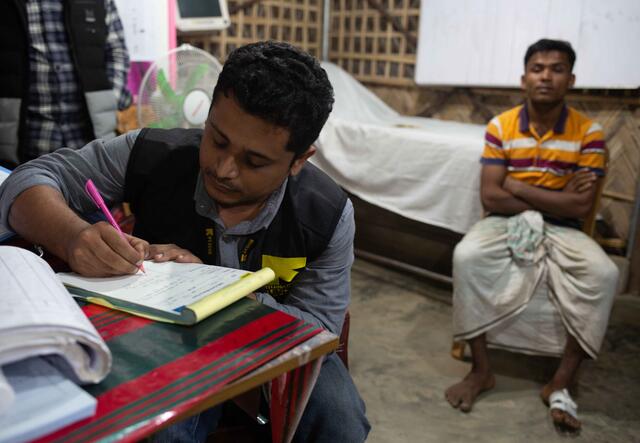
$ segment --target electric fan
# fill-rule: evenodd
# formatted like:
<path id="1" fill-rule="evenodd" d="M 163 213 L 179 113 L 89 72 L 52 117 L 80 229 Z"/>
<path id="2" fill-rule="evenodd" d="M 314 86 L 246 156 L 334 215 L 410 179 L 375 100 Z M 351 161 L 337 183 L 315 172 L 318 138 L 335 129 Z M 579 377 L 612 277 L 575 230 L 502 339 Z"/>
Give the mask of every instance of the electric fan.
<path id="1" fill-rule="evenodd" d="M 170 51 L 151 65 L 143 77 L 139 91 L 137 107 L 137 116 L 140 127 L 171 128 L 202 128 L 206 120 L 211 102 L 213 90 L 222 68 L 219 62 L 210 54 L 189 44 L 184 44 Z"/>

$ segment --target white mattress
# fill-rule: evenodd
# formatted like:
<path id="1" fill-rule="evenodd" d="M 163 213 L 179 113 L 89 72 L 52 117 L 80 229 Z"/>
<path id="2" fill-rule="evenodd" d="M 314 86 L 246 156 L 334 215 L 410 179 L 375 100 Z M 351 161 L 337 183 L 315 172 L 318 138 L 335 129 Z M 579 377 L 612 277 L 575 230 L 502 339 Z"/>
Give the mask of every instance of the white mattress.
<path id="1" fill-rule="evenodd" d="M 464 234 L 482 216 L 479 192 L 480 158 L 482 152 L 485 126 L 414 117 L 401 116 L 339 67 L 330 63 L 322 63 L 334 88 L 336 102 L 332 113 L 317 142 L 318 152 L 311 160 L 345 189 L 368 202 L 408 218 Z"/>

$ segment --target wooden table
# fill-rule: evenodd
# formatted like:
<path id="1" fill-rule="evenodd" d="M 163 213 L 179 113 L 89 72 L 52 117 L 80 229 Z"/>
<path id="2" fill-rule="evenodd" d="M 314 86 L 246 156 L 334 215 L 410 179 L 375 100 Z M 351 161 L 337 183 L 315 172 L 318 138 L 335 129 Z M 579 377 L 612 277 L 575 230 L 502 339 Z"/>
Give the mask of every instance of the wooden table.
<path id="1" fill-rule="evenodd" d="M 160 323 L 94 305 L 82 307 L 113 353 L 113 367 L 107 378 L 98 384 L 84 388 L 99 400 L 96 415 L 59 430 L 39 440 L 43 442 L 136 441 L 161 429 L 267 382 L 271 381 L 271 414 L 273 442 L 290 442 L 320 367 L 323 355 L 335 350 L 338 345 L 338 337 L 330 333 L 249 299 L 243 299 L 196 325 L 189 327 Z"/>

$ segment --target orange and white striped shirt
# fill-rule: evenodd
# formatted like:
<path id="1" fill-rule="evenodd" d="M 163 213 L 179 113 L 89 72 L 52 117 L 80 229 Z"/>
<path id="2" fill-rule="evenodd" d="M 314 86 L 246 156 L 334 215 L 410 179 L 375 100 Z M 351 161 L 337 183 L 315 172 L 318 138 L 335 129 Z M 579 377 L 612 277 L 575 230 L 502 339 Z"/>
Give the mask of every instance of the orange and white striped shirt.
<path id="1" fill-rule="evenodd" d="M 526 105 L 522 104 L 493 118 L 488 124 L 485 136 L 485 146 L 481 161 L 484 164 L 498 164 L 505 165 L 510 176 L 532 185 L 555 190 L 563 189 L 570 179 L 573 172 L 586 167 L 602 177 L 605 173 L 606 149 L 602 127 L 574 109 L 565 105 L 555 126 L 545 134 L 539 136 L 530 123 Z"/>

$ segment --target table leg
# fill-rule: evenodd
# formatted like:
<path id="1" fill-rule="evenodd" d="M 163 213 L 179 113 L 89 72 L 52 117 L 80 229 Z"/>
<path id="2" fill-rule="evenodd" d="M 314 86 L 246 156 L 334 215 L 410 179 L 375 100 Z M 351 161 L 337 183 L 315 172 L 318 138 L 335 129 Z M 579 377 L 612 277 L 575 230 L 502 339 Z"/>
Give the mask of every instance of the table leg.
<path id="1" fill-rule="evenodd" d="M 270 394 L 271 392 L 270 410 L 272 437 L 272 443 L 291 443 L 301 417 L 320 371 L 324 357 L 320 357 L 278 377 L 271 381 Z"/>

